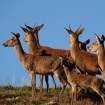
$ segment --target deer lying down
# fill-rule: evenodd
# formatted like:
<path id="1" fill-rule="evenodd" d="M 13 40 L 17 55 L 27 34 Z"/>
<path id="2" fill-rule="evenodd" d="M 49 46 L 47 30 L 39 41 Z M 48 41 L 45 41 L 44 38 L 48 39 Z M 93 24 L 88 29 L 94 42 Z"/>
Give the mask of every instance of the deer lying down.
<path id="1" fill-rule="evenodd" d="M 92 45 L 91 44 L 88 48 L 89 51 L 93 51 L 97 52 L 98 61 L 98 65 L 100 68 L 101 72 L 105 79 L 105 51 L 104 46 L 105 36 L 103 35 L 102 34 L 101 39 L 95 34 L 96 39 L 96 43 L 95 41 Z"/>
<path id="2" fill-rule="evenodd" d="M 105 105 L 105 93 L 104 95 L 105 91 L 105 84 L 104 80 L 99 78 L 95 76 L 85 75 L 87 74 L 81 74 L 76 71 L 75 66 L 74 66 L 69 62 L 69 58 L 63 58 L 62 56 L 58 57 L 61 59 L 61 63 L 64 69 L 64 71 L 67 77 L 68 81 L 71 85 L 71 89 L 72 93 L 71 95 L 72 99 L 71 104 L 75 101 L 76 101 L 77 87 L 86 88 L 90 88 L 92 89 L 99 94 L 102 98 L 104 105 Z"/>

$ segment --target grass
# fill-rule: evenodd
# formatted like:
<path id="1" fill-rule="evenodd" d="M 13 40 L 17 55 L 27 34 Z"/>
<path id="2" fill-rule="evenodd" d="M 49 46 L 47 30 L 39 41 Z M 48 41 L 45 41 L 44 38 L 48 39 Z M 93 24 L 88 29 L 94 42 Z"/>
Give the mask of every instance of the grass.
<path id="1" fill-rule="evenodd" d="M 11 85 L 8 86 L 1 86 L 0 89 L 0 105 L 70 105 L 70 100 L 69 91 L 68 87 L 61 96 L 59 98 L 60 88 L 55 89 L 57 90 L 50 89 L 50 93 L 47 93 L 45 88 L 44 90 L 43 88 L 43 92 L 41 95 L 38 88 L 37 91 L 37 95 L 36 99 L 32 99 L 31 96 L 31 87 L 27 86 L 19 87 L 15 87 Z M 76 105 L 102 105 L 102 101 L 99 95 L 94 92 L 90 90 L 88 90 L 87 93 L 82 92 L 82 91 L 78 94 L 77 103 Z"/>

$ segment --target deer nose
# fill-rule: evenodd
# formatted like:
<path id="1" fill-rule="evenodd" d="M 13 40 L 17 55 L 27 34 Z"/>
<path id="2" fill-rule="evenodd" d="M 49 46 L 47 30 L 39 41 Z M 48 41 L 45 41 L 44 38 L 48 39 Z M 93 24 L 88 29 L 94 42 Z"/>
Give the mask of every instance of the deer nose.
<path id="1" fill-rule="evenodd" d="M 5 46 L 5 43 L 1 44 L 4 46 Z"/>
<path id="2" fill-rule="evenodd" d="M 5 47 L 7 46 L 5 43 L 1 44 Z"/>
<path id="3" fill-rule="evenodd" d="M 25 42 L 27 42 L 25 38 L 22 40 Z"/>

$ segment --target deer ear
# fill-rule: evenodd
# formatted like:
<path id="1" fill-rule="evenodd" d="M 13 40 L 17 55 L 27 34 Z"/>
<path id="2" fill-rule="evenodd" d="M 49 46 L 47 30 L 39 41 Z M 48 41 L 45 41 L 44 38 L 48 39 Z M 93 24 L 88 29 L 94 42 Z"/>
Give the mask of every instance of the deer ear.
<path id="1" fill-rule="evenodd" d="M 26 26 L 26 22 L 25 25 L 24 23 L 25 27 L 29 29 L 29 30 L 33 30 L 33 28 L 27 25 Z"/>
<path id="2" fill-rule="evenodd" d="M 39 26 L 39 30 L 43 28 L 44 24 L 43 24 Z"/>
<path id="3" fill-rule="evenodd" d="M 70 34 L 74 32 L 70 29 L 65 28 L 65 30 Z"/>
<path id="4" fill-rule="evenodd" d="M 96 40 L 96 42 L 100 43 L 100 39 L 97 34 L 95 34 Z"/>
<path id="5" fill-rule="evenodd" d="M 64 28 L 69 34 L 74 33 L 71 29 L 71 28 L 69 24 L 69 29 L 65 28 Z"/>
<path id="6" fill-rule="evenodd" d="M 28 32 L 28 30 L 27 29 L 20 26 L 21 28 L 24 32 Z"/>
<path id="7" fill-rule="evenodd" d="M 105 41 L 105 36 L 103 34 L 101 37 L 102 42 L 103 41 Z"/>
<path id="8" fill-rule="evenodd" d="M 81 23 L 79 27 L 79 28 L 74 32 L 78 34 L 77 35 L 83 34 L 82 33 L 84 30 L 84 28 L 81 29 Z"/>
<path id="9" fill-rule="evenodd" d="M 84 43 L 89 44 L 90 43 L 90 39 L 89 39 Z"/>
<path id="10" fill-rule="evenodd" d="M 20 36 L 20 34 L 19 33 L 15 34 L 16 33 L 11 32 L 15 38 L 19 38 Z"/>
<path id="11" fill-rule="evenodd" d="M 16 37 L 19 38 L 20 36 L 19 32 L 18 34 L 17 32 Z"/>
<path id="12" fill-rule="evenodd" d="M 35 31 L 33 32 L 38 31 L 43 28 L 44 24 L 38 26 L 36 26 L 34 30 Z"/>
<path id="13" fill-rule="evenodd" d="M 82 34 L 85 28 L 83 28 L 78 30 L 75 32 L 79 35 Z"/>

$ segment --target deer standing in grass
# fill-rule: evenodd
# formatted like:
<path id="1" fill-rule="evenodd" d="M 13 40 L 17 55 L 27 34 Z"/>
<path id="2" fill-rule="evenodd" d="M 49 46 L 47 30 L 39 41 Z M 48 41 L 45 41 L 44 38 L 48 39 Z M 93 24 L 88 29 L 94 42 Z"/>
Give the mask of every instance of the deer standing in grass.
<path id="1" fill-rule="evenodd" d="M 100 74 L 101 74 L 100 70 L 101 69 L 96 67 L 98 63 L 98 59 L 96 54 L 93 54 L 86 51 L 80 49 L 79 47 L 79 43 L 78 38 L 81 33 L 82 35 L 83 30 L 84 32 L 84 28 L 82 29 L 80 29 L 80 27 L 76 30 L 78 31 L 73 32 L 69 26 L 69 29 L 66 29 L 69 34 L 70 38 L 70 45 L 71 51 L 70 49 L 71 56 L 75 63 L 77 68 L 83 73 L 87 73 L 91 75 Z"/>
<path id="2" fill-rule="evenodd" d="M 37 43 L 37 41 L 36 41 L 32 31 L 29 31 L 29 30 L 22 27 L 21 27 L 25 32 L 26 33 L 25 36 L 24 41 L 27 42 L 28 42 L 28 44 L 29 54 L 36 55 L 40 55 L 44 56 L 44 55 L 39 53 Z M 43 77 L 44 75 L 40 75 L 40 92 L 44 91 L 43 90 L 42 88 L 43 86 Z M 45 74 L 45 79 L 47 87 L 47 92 L 49 92 L 49 86 L 48 79 L 48 75 L 46 75 Z M 44 26 L 42 25 L 35 27 L 35 33 L 39 33 L 37 32 Z M 56 83 L 55 83 L 53 74 L 51 74 L 52 82 L 53 80 L 54 89 L 56 89 Z"/>
<path id="3" fill-rule="evenodd" d="M 59 54 L 63 56 L 67 55 L 70 51 L 69 50 L 57 49 L 52 48 L 45 46 L 41 46 L 39 42 L 38 33 L 38 32 L 44 25 L 44 24 L 37 26 L 34 28 L 31 27 L 26 25 L 25 23 L 26 28 L 21 27 L 26 34 L 24 35 L 28 38 L 33 36 L 30 36 L 30 34 L 34 36 L 35 38 L 35 43 L 33 44 L 37 44 L 34 46 L 38 46 L 35 48 L 36 47 L 32 46 L 32 44 L 28 45 L 31 47 L 28 49 L 32 50 L 33 54 L 35 49 L 35 52 L 38 48 L 38 50 L 36 54 L 37 55 L 47 55 L 45 56 L 50 55 L 54 55 Z M 84 42 L 80 42 L 79 40 L 79 45 L 80 49 L 85 50 L 86 50 L 86 45 L 91 41 L 89 39 Z M 49 88 L 48 82 L 47 80 L 47 90 L 49 89 L 48 86 Z M 54 84 L 53 75 L 52 78 L 54 86 L 55 88 L 55 82 Z M 27 43 L 32 43 L 32 42 L 33 41 L 29 42 Z M 32 41 L 34 39 L 33 37 Z M 46 77 L 48 77 L 47 75 Z M 42 88 L 42 85 L 41 86 Z"/>
<path id="4" fill-rule="evenodd" d="M 63 56 L 66 56 L 70 51 L 69 50 L 57 49 L 52 48 L 45 46 L 41 46 L 39 41 L 38 34 L 38 30 L 40 30 L 44 25 L 44 24 L 37 26 L 34 28 L 31 27 L 26 25 L 25 23 L 26 28 L 21 27 L 26 34 L 26 35 L 24 36 L 29 37 L 28 34 L 29 36 L 27 29 L 31 32 L 31 35 L 34 35 L 35 39 L 35 40 L 37 44 L 38 51 L 36 55 L 54 55 L 58 54 L 59 56 L 59 54 Z M 90 39 L 89 39 L 84 42 L 80 42 L 79 40 L 79 48 L 86 51 L 86 46 L 90 41 Z M 49 86 L 48 84 L 47 87 Z M 33 48 L 34 50 L 34 47 Z"/>
<path id="5" fill-rule="evenodd" d="M 61 95 L 62 93 L 64 90 L 64 89 L 68 82 L 62 67 L 59 59 L 58 56 L 35 56 L 31 54 L 26 54 L 23 49 L 22 47 L 19 39 L 20 35 L 19 33 L 17 34 L 12 33 L 13 35 L 13 37 L 4 43 L 3 44 L 4 47 L 14 47 L 18 58 L 22 64 L 25 70 L 29 73 L 31 78 L 32 92 L 32 97 L 33 99 L 36 95 L 36 74 L 46 75 L 50 75 L 54 73 L 57 78 L 58 78 L 62 85 L 62 89 L 60 93 Z"/>
<path id="6" fill-rule="evenodd" d="M 75 68 L 75 64 L 74 66 L 73 64 L 69 62 L 69 58 L 68 57 L 64 58 L 65 57 L 60 56 L 61 63 L 63 67 L 69 83 L 71 84 L 71 94 L 72 92 L 71 96 L 72 100 L 71 101 L 71 105 L 76 102 L 77 92 L 78 87 L 85 88 L 90 88 L 92 89 L 100 95 L 103 101 L 104 105 L 105 105 L 105 93 L 104 95 L 105 91 L 105 84 L 104 80 L 101 79 L 95 76 L 92 76 L 84 74 L 78 73 Z"/>
<path id="7" fill-rule="evenodd" d="M 101 40 L 95 33 L 96 40 L 97 41 L 93 43 L 93 44 L 88 47 L 88 50 L 91 51 L 95 51 L 97 53 L 98 61 L 98 65 L 96 65 L 100 67 L 100 70 L 102 74 L 104 77 L 105 79 L 105 52 L 104 43 L 105 39 L 104 35 L 101 36 Z"/>

